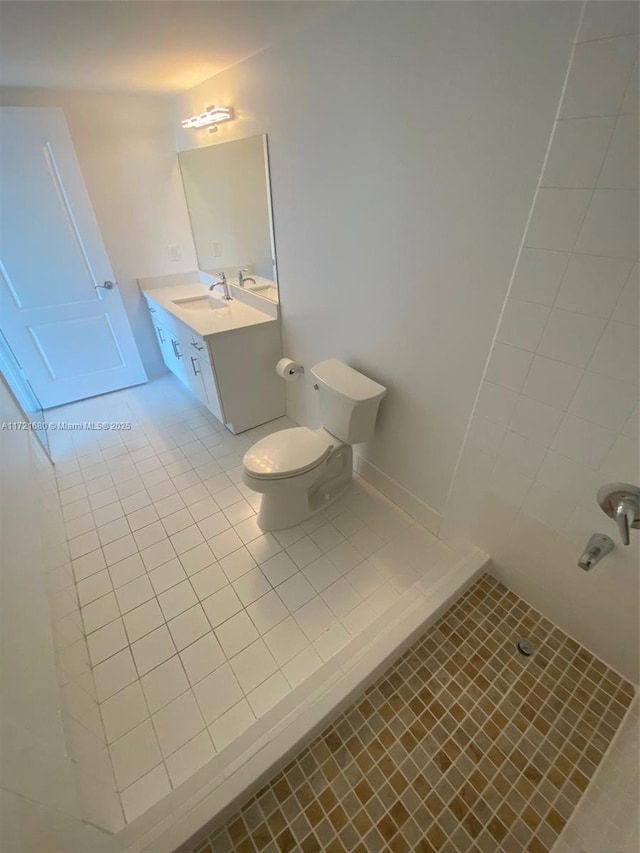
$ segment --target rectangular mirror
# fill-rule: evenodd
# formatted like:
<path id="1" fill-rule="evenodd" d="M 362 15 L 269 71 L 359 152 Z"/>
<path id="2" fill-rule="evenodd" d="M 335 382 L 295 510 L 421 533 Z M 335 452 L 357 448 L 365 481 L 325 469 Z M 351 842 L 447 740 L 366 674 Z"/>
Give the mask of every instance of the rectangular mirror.
<path id="1" fill-rule="evenodd" d="M 181 152 L 178 156 L 200 270 L 213 274 L 224 271 L 231 283 L 240 285 L 260 296 L 278 302 L 277 275 L 266 134 Z"/>

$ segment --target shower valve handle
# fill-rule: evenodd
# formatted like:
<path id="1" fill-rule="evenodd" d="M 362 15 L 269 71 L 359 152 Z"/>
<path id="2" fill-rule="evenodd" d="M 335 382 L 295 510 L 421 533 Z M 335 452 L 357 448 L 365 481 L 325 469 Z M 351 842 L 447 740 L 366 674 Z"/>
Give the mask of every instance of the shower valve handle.
<path id="1" fill-rule="evenodd" d="M 628 546 L 630 542 L 631 528 L 640 528 L 640 488 L 631 484 L 623 483 L 613 483 L 601 487 L 598 491 L 597 497 L 599 505 L 605 513 L 615 521 L 618 527 L 623 545 Z"/>
<path id="2" fill-rule="evenodd" d="M 630 532 L 636 518 L 640 515 L 638 502 L 630 498 L 622 498 L 616 506 L 614 511 L 614 515 L 621 537 L 623 544 L 627 547 L 630 543 Z"/>

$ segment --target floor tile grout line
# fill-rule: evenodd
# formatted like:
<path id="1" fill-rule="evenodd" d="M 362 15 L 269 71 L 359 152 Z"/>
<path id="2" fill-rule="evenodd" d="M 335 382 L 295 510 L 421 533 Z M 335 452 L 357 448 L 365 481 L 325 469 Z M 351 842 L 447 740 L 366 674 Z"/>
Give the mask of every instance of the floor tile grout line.
<path id="1" fill-rule="evenodd" d="M 156 593 L 152 598 L 148 599 L 148 601 L 153 600 L 153 598 L 159 599 L 158 598 L 158 596 L 171 589 L 178 585 L 180 583 L 185 582 L 181 580 L 167 588 L 162 590 L 162 593 Z M 87 604 L 91 604 L 102 599 L 103 598 L 105 598 L 113 593 L 109 592 L 95 599 L 93 599 Z M 131 581 L 129 581 L 126 583 L 118 587 L 114 587 L 113 590 L 114 592 L 126 586 L 130 583 L 134 583 L 139 578 L 136 578 Z M 127 615 L 134 611 L 130 610 L 124 611 L 120 610 L 120 618 L 122 618 Z M 272 587 L 271 591 L 278 593 L 277 592 L 278 587 L 283 585 L 283 584 L 287 582 L 286 580 L 275 586 L 277 587 Z M 157 567 L 158 568 L 161 568 L 174 560 L 177 558 L 172 558 L 172 560 L 171 560 L 166 563 L 161 564 L 150 571 L 155 571 Z M 297 609 L 293 611 L 289 611 L 290 615 L 290 616 L 295 617 L 295 614 L 299 608 L 297 608 Z M 148 635 L 144 633 L 141 637 L 131 642 L 137 642 L 137 640 L 138 639 L 141 639 Z M 244 606 L 245 611 L 246 610 L 248 606 L 256 601 L 260 600 L 258 599 L 255 600 L 248 605 Z M 165 616 L 165 623 L 169 624 L 167 623 L 172 620 L 171 619 L 167 619 Z M 111 624 L 111 622 L 107 622 L 109 623 L 105 623 L 105 626 L 101 626 L 99 627 L 104 627 L 109 624 Z M 233 582 L 229 582 L 228 586 L 233 586 Z M 322 592 L 316 595 L 322 598 Z M 100 629 L 98 628 L 88 633 L 94 633 L 95 631 Z M 138 606 L 143 606 L 143 605 L 148 602 L 143 602 Z M 118 606 L 121 607 L 119 603 L 119 601 L 116 595 L 116 599 L 118 602 Z M 199 599 L 198 600 L 198 601 L 201 605 L 203 600 Z M 193 575 L 187 577 L 187 580 L 190 580 L 190 577 L 193 577 Z M 297 574 L 298 573 L 302 573 L 302 570 L 298 570 Z M 341 618 L 335 614 L 333 615 L 335 615 L 337 619 Z M 210 629 L 215 633 L 215 629 L 214 628 Z M 202 570 L 202 571 L 206 571 L 206 568 Z M 176 614 L 176 616 L 182 615 L 180 614 Z M 94 575 L 91 575 L 87 577 L 91 577 Z M 244 575 L 239 576 L 243 578 Z M 140 577 L 144 577 L 143 574 L 142 576 L 138 576 Z M 130 558 L 124 558 L 125 560 Z M 120 562 L 124 562 L 124 560 L 122 561 L 118 561 Z M 115 564 L 111 564 L 113 565 L 117 565 L 117 563 Z M 248 572 L 244 574 L 248 574 L 250 572 Z M 104 659 L 108 661 L 108 658 Z M 231 661 L 231 658 L 227 659 Z M 229 621 L 228 619 L 224 621 Z M 221 623 L 219 624 L 225 624 L 223 623 L 225 622 Z M 136 555 L 132 555 L 130 556 L 134 556 Z M 104 570 L 100 570 L 98 571 L 102 571 Z M 194 589 L 194 593 L 195 595 L 195 591 Z M 206 597 L 204 600 L 206 601 Z M 228 618 L 232 618 L 234 617 L 230 617 Z M 115 621 L 117 620 L 113 620 L 111 621 Z M 295 574 L 294 576 L 291 577 L 295 577 Z M 116 653 L 113 654 L 117 654 L 117 651 Z M 343 578 L 344 580 L 344 575 Z M 193 589 L 192 585 L 191 586 Z M 83 605 L 86 606 L 88 605 Z M 195 606 L 197 605 L 192 605 Z M 303 606 L 305 605 L 300 605 Z M 174 618 L 176 617 L 171 617 Z M 289 617 L 284 617 L 287 618 Z M 154 630 L 156 629 L 151 629 Z M 100 661 L 103 662 L 105 661 Z"/>

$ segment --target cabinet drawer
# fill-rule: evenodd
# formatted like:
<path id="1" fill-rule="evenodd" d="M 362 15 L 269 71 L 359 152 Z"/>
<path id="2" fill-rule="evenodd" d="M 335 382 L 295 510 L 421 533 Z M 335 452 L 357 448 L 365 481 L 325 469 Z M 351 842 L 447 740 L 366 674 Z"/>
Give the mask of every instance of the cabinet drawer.
<path id="1" fill-rule="evenodd" d="M 154 323 L 158 323 L 164 326 L 166 323 L 167 312 L 166 312 L 152 301 L 145 297 L 147 302 L 148 308 L 152 316 Z"/>
<path id="2" fill-rule="evenodd" d="M 173 337 L 177 339 L 184 337 L 184 330 L 188 328 L 169 312 L 147 297 L 145 297 L 147 301 L 148 307 L 153 320 L 154 324 L 158 324 L 171 333 Z"/>
<path id="3" fill-rule="evenodd" d="M 191 352 L 204 358 L 209 359 L 209 354 L 207 345 L 203 339 L 194 332 L 190 332 L 188 336 L 188 344 Z"/>

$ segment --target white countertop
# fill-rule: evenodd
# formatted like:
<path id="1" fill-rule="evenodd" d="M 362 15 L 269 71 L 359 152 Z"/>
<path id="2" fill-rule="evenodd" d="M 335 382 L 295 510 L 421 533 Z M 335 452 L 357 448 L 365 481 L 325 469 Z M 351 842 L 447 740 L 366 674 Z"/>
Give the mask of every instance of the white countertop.
<path id="1" fill-rule="evenodd" d="M 225 303 L 224 307 L 213 310 L 194 311 L 175 304 L 174 300 L 188 298 L 194 296 L 205 296 L 209 294 L 208 286 L 196 280 L 191 283 L 180 283 L 162 287 L 157 286 L 146 288 L 140 283 L 143 295 L 171 314 L 194 331 L 203 337 L 270 322 L 278 321 L 267 313 L 256 308 L 237 297 Z"/>

